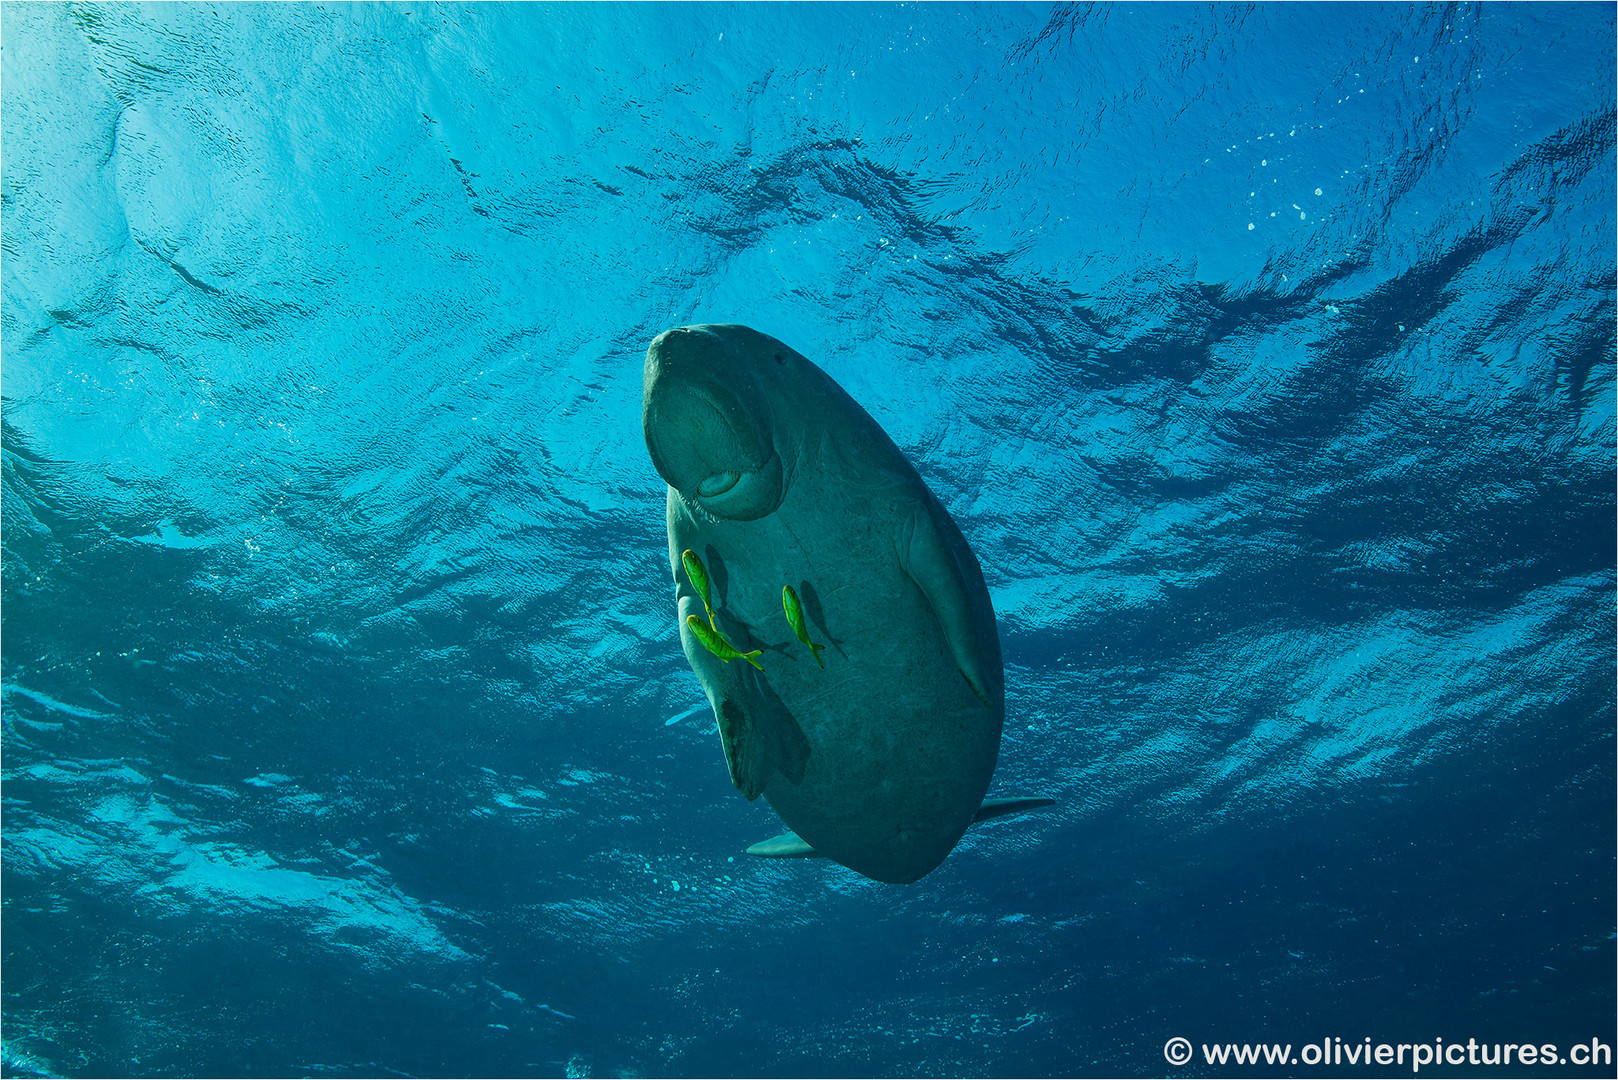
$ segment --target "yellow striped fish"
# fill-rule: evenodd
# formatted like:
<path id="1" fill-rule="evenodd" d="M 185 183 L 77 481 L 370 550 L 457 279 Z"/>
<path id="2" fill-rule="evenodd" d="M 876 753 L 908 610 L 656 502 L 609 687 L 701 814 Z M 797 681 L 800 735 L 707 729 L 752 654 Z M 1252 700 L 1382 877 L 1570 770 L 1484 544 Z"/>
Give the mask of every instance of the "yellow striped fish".
<path id="1" fill-rule="evenodd" d="M 761 655 L 761 650 L 754 650 L 746 653 L 740 652 L 720 632 L 705 624 L 695 614 L 687 616 L 686 623 L 693 636 L 712 653 L 726 663 L 735 658 L 745 659 L 757 669 L 762 670 L 762 665 L 756 658 Z"/>
<path id="2" fill-rule="evenodd" d="M 709 627 L 717 632 L 711 601 L 711 587 L 705 567 L 695 552 L 689 548 L 682 552 L 682 563 L 688 578 L 705 606 Z"/>
<path id="3" fill-rule="evenodd" d="M 786 617 L 797 638 L 811 649 L 812 655 L 818 665 L 823 669 L 824 665 L 819 655 L 825 646 L 815 644 L 810 640 L 803 610 L 798 596 L 792 586 L 788 585 L 783 587 L 782 601 Z"/>

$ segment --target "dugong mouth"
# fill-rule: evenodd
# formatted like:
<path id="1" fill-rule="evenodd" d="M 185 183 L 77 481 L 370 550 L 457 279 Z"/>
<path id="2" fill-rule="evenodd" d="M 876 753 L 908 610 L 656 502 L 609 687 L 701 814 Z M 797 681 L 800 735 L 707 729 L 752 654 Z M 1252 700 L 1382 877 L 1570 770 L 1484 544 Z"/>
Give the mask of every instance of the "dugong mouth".
<path id="1" fill-rule="evenodd" d="M 723 336 L 705 328 L 681 328 L 666 332 L 653 341 L 647 353 L 642 418 L 644 435 L 655 468 L 670 486 L 715 517 L 750 521 L 774 511 L 785 492 L 782 462 L 773 444 L 770 410 L 747 363 Z"/>
<path id="2" fill-rule="evenodd" d="M 774 454 L 758 469 L 711 474 L 699 483 L 693 497 L 695 502 L 714 517 L 735 520 L 753 520 L 771 513 L 779 506 L 784 490 L 784 474 L 780 457 Z"/>

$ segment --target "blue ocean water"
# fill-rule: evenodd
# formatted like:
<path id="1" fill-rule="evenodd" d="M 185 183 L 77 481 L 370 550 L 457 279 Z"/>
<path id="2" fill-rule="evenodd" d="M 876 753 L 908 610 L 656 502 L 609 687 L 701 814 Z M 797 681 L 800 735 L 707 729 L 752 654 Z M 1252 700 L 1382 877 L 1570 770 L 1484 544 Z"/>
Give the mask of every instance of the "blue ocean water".
<path id="1" fill-rule="evenodd" d="M 1229 1042 L 1615 1043 L 1614 20 L 1613 6 L 159 5 L 6 3 L 0 10 L 3 160 L 3 1044 L 6 1075 L 1235 1075 L 1199 1048 Z M 826 369 L 890 431 L 958 521 L 984 564 L 1007 658 L 1008 720 L 994 793 L 1054 796 L 1055 809 L 974 829 L 942 867 L 912 887 L 881 886 L 825 861 L 764 862 L 741 854 L 780 823 L 736 794 L 673 625 L 660 482 L 639 432 L 642 354 L 661 329 L 740 320 L 784 340 Z M 1171 1036 L 1200 1049 L 1181 1069 L 1163 1057 Z"/>

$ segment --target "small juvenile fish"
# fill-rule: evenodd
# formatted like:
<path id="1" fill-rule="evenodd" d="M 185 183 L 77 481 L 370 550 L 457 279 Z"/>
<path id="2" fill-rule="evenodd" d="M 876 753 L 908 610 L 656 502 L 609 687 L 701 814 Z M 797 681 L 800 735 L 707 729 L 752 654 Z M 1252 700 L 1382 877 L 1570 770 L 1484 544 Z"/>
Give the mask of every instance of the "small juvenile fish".
<path id="1" fill-rule="evenodd" d="M 797 595 L 791 585 L 783 586 L 782 602 L 786 617 L 797 638 L 809 647 L 818 666 L 823 669 L 824 665 L 819 655 L 824 646 L 813 643 L 809 637 L 802 607 Z"/>
<path id="2" fill-rule="evenodd" d="M 709 579 L 705 568 L 697 554 L 692 549 L 685 549 L 682 554 L 682 563 L 688 578 L 702 601 L 706 610 L 709 627 L 717 632 L 714 622 L 714 615 L 710 600 L 711 592 Z"/>
<path id="3" fill-rule="evenodd" d="M 727 663 L 732 659 L 738 658 L 747 660 L 756 668 L 762 671 L 762 664 L 755 658 L 761 655 L 761 649 L 743 653 L 738 651 L 723 634 L 702 622 L 695 614 L 687 616 L 687 626 L 700 643 L 718 658 Z"/>

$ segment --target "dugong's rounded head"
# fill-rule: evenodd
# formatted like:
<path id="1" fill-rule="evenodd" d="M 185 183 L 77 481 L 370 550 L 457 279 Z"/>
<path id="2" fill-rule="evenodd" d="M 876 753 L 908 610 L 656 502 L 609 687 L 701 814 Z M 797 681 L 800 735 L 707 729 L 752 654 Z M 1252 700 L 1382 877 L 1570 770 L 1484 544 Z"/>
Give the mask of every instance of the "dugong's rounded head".
<path id="1" fill-rule="evenodd" d="M 644 436 L 655 468 L 669 485 L 716 518 L 751 521 L 775 511 L 785 494 L 786 480 L 767 381 L 770 373 L 759 365 L 789 349 L 765 335 L 735 323 L 680 327 L 662 333 L 650 344 L 645 363 L 642 419 Z"/>

